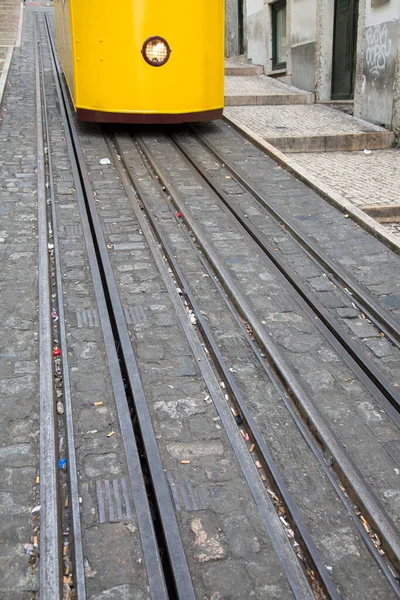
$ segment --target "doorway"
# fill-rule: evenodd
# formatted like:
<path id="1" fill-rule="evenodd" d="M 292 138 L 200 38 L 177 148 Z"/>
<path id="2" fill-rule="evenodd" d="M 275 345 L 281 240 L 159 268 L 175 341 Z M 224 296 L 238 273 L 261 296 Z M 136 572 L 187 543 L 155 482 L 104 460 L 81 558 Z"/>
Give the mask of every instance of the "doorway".
<path id="1" fill-rule="evenodd" d="M 244 36 L 244 29 L 245 31 L 244 22 L 244 0 L 238 0 L 238 54 L 243 55 L 245 51 Z"/>
<path id="2" fill-rule="evenodd" d="M 332 80 L 332 92 L 331 96 L 333 100 L 353 99 L 354 95 L 354 86 L 356 59 L 357 37 L 358 11 L 358 0 L 335 0 L 333 47 Z"/>

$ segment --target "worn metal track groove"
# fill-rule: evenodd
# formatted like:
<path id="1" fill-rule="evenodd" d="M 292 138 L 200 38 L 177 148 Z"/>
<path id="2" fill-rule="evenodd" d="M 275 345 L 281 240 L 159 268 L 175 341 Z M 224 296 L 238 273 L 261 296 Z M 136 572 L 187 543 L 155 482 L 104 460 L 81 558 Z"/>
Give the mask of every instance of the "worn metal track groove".
<path id="1" fill-rule="evenodd" d="M 189 298 L 190 291 L 158 226 L 152 218 L 146 202 L 145 193 L 141 188 L 139 180 L 133 183 L 146 210 L 150 225 L 146 222 L 130 185 L 133 181 L 129 179 L 119 162 L 116 151 L 108 140 L 109 150 L 114 158 L 114 164 L 129 196 L 136 215 L 169 293 L 174 303 L 178 316 L 195 356 L 202 356 L 199 366 L 210 393 L 229 438 L 230 442 L 244 474 L 276 551 L 280 559 L 295 597 L 299 599 L 313 597 L 301 568 L 284 533 L 264 487 L 232 416 L 230 409 L 222 400 L 219 382 L 209 364 L 199 339 L 188 322 L 187 316 L 175 285 L 172 280 L 154 235 L 161 241 L 165 255 L 171 260 L 171 265 Z M 339 600 L 339 596 L 321 559 L 317 550 L 304 526 L 271 458 L 258 433 L 250 415 L 248 415 L 257 437 L 260 441 L 268 469 L 279 486 L 280 493 L 284 495 L 296 527 L 302 537 L 308 555 L 312 557 L 312 562 L 318 572 L 330 598 Z M 218 350 L 215 357 L 219 367 L 223 370 L 223 360 Z M 233 383 L 233 390 L 241 401 L 240 392 Z M 200 311 L 195 309 L 197 315 Z M 206 324 L 202 319 L 202 325 Z"/>
<path id="2" fill-rule="evenodd" d="M 326 420 L 319 411 L 314 402 L 309 396 L 274 342 L 269 335 L 255 312 L 223 264 L 209 240 L 206 232 L 194 217 L 184 202 L 182 197 L 163 168 L 159 165 L 143 141 L 141 146 L 149 163 L 161 182 L 167 189 L 177 209 L 181 214 L 213 267 L 224 288 L 237 307 L 241 314 L 251 326 L 254 334 L 270 359 L 279 377 L 303 416 L 315 431 L 323 444 L 333 457 L 335 467 L 339 474 L 346 482 L 354 497 L 355 501 L 368 515 L 377 530 L 383 538 L 385 549 L 396 567 L 400 564 L 400 537 L 398 529 L 361 474 L 348 453 L 339 441 Z"/>
<path id="3" fill-rule="evenodd" d="M 168 596 L 153 520 L 143 476 L 139 454 L 135 439 L 118 355 L 116 349 L 116 342 L 111 320 L 114 316 L 110 313 L 106 298 L 109 292 L 105 289 L 95 245 L 95 228 L 90 222 L 90 211 L 87 206 L 88 194 L 94 198 L 79 149 L 79 143 L 67 92 L 56 56 L 53 41 L 50 33 L 49 24 L 46 18 L 48 40 L 52 50 L 53 67 L 61 112 L 66 130 L 68 147 L 70 155 L 85 239 L 93 279 L 105 344 L 125 452 L 127 459 L 127 464 L 135 505 L 151 595 L 154 600 L 167 600 Z M 172 538 L 173 545 L 177 547 L 177 553 L 170 558 L 178 573 L 176 584 L 178 598 L 194 599 L 194 594 L 179 534 L 177 530 L 175 515 L 171 515 L 170 521 L 165 524 L 165 529 Z M 145 399 L 137 373 L 129 381 L 136 400 L 139 393 L 144 403 Z M 144 423 L 146 415 L 141 421 L 141 426 L 151 434 L 151 422 Z M 119 298 L 112 298 L 123 316 L 122 307 L 118 306 Z M 173 511 L 167 488 L 170 512 Z M 162 479 L 156 483 L 162 485 Z M 166 478 L 163 471 L 162 477 Z"/>
<path id="4" fill-rule="evenodd" d="M 55 194 L 51 153 L 49 145 L 50 139 L 47 106 L 45 91 L 43 61 L 41 61 L 44 128 L 48 147 L 47 158 L 47 166 L 48 172 L 50 205 L 54 247 L 54 254 L 56 269 L 56 283 L 58 307 L 60 342 L 62 366 L 67 443 L 69 486 L 72 523 L 72 545 L 74 557 L 74 589 L 79 600 L 85 600 L 86 596 L 82 540 L 77 471 L 75 449 L 75 442 L 70 383 L 66 333 L 64 315 L 63 286 L 62 284 L 60 255 L 55 204 Z"/>
<path id="5" fill-rule="evenodd" d="M 213 180 L 207 174 L 204 168 L 195 161 L 186 147 L 179 140 L 177 136 L 173 136 L 173 140 L 179 150 L 213 192 L 228 209 L 265 255 L 268 265 L 273 265 L 286 280 L 292 288 L 294 297 L 304 309 L 311 316 L 314 323 L 331 343 L 336 350 L 396 424 L 400 428 L 400 393 L 353 339 L 348 335 L 335 319 L 316 297 L 307 290 L 304 284 L 288 265 L 274 251 L 266 238 L 246 217 L 243 212 Z"/>
<path id="6" fill-rule="evenodd" d="M 364 528 L 355 509 L 344 492 L 343 487 L 309 431 L 298 415 L 276 375 L 267 364 L 261 351 L 244 325 L 234 304 L 224 290 L 203 254 L 199 250 L 187 228 L 182 229 L 213 283 L 218 290 L 235 320 L 243 332 L 254 353 L 268 377 L 273 383 L 291 416 L 313 454 L 318 461 L 346 510 L 350 515 L 360 535 L 373 558 L 386 577 L 396 595 L 400 598 L 400 587 L 395 574 L 381 555 Z M 166 256 L 184 294 L 188 299 L 194 311 L 204 339 L 209 350 L 216 359 L 220 373 L 232 394 L 236 399 L 241 412 L 246 420 L 266 464 L 268 460 L 268 452 L 251 415 L 230 371 L 227 367 L 208 325 L 199 308 L 192 292 L 186 281 L 174 255 L 170 250 L 162 229 L 157 220 L 152 214 L 151 209 L 145 199 L 146 193 L 141 191 L 141 185 L 139 181 L 133 179 L 124 161 L 124 154 L 114 137 L 114 143 L 121 159 L 126 168 L 127 176 L 121 168 L 119 161 L 115 161 L 115 165 L 119 172 L 122 180 L 128 176 L 137 193 Z M 109 144 L 110 152 L 115 154 L 113 147 Z M 290 498 L 286 505 L 290 509 Z M 170 206 L 171 213 L 174 214 L 172 206 Z M 133 197 L 132 202 L 137 202 Z M 278 492 L 282 493 L 282 488 Z"/>
<path id="7" fill-rule="evenodd" d="M 40 50 L 36 26 L 35 33 L 36 106 L 37 122 L 37 155 L 38 193 L 38 271 L 39 293 L 39 365 L 40 381 L 39 385 L 40 405 L 40 501 L 41 505 L 40 518 L 40 587 L 42 600 L 58 600 L 61 596 L 61 551 L 59 497 L 57 470 L 57 453 L 56 420 L 53 385 L 52 338 L 50 287 L 49 274 L 47 205 L 44 154 L 43 104 L 39 54 Z"/>

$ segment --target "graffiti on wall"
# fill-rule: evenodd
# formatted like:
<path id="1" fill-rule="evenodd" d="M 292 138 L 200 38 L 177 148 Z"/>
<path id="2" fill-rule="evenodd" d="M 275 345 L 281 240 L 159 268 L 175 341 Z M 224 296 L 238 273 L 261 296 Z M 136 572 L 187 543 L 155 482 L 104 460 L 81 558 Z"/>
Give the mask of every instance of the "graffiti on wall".
<path id="1" fill-rule="evenodd" d="M 390 54 L 392 46 L 392 41 L 389 35 L 388 30 L 387 23 L 385 23 L 368 28 L 366 31 L 366 65 L 371 75 L 375 77 L 385 71 L 387 63 L 387 60 Z"/>
<path id="2" fill-rule="evenodd" d="M 364 55 L 362 96 L 360 113 L 364 119 L 379 123 L 390 124 L 392 120 L 394 92 L 394 88 L 396 73 L 398 41 L 399 23 L 398 18 L 376 25 L 371 25 L 365 29 L 365 50 Z"/>

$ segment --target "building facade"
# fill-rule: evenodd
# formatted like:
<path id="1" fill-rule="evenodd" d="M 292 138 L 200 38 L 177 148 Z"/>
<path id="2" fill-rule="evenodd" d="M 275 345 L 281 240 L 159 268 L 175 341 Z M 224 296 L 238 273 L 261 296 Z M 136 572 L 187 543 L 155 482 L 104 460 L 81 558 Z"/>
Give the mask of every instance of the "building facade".
<path id="1" fill-rule="evenodd" d="M 278 77 L 304 90 L 315 92 L 317 102 L 354 100 L 354 115 L 375 123 L 393 127 L 396 133 L 400 135 L 400 0 L 226 0 L 227 22 L 226 55 L 231 56 L 245 53 L 253 64 L 263 65 L 266 74 Z"/>

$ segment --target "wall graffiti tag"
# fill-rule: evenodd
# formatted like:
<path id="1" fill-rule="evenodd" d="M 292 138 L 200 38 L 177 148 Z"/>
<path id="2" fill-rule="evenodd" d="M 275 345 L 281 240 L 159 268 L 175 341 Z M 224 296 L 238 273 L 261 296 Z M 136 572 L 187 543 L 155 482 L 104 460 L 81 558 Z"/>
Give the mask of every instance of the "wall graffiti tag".
<path id="1" fill-rule="evenodd" d="M 388 32 L 387 23 L 371 27 L 366 30 L 366 61 L 367 67 L 372 76 L 376 76 L 385 71 L 387 62 L 392 46 L 392 41 L 389 36 Z"/>

